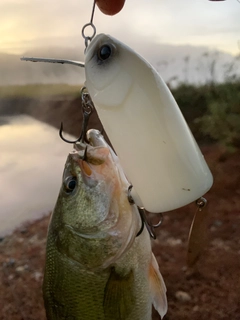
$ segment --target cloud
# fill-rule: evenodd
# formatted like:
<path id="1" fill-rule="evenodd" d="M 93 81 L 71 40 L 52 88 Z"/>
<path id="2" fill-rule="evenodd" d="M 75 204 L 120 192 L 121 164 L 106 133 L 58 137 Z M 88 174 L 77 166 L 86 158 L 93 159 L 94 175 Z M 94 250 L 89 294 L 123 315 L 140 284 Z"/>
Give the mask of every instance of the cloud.
<path id="1" fill-rule="evenodd" d="M 23 1 L 17 1 L 1 0 L 0 7 L 0 50 L 4 48 L 6 50 L 9 46 L 10 52 L 12 47 L 19 47 L 19 42 L 26 44 L 25 42 L 48 37 L 57 38 L 70 36 L 79 30 L 79 39 L 82 25 L 89 20 L 89 8 L 86 1 L 79 2 L 75 0 L 65 1 L 59 1 L 55 0 L 49 1 L 31 1 L 27 0 Z"/>
<path id="2" fill-rule="evenodd" d="M 144 0 L 127 0 L 124 8 L 118 15 L 111 17 L 103 15 L 100 11 L 96 10 L 94 21 L 98 32 L 108 33 L 122 40 L 130 34 L 134 37 L 140 38 L 144 36 L 162 43 L 181 44 L 192 43 L 198 45 L 210 45 L 237 53 L 236 41 L 240 38 L 240 4 L 235 0 L 215 2 L 204 0 L 151 0 L 151 2 Z M 62 39 L 71 38 L 75 35 L 79 36 L 73 40 L 71 47 L 82 41 L 81 34 L 82 26 L 89 21 L 91 12 L 92 4 L 90 0 L 71 0 L 67 1 L 59 0 L 38 0 L 34 1 L 28 0 L 1 0 L 0 7 L 0 50 L 9 51 L 20 50 L 22 44 L 25 50 L 29 42 L 39 42 L 39 45 L 51 45 L 51 43 L 43 43 L 43 39 L 52 39 L 54 45 L 62 46 Z"/>

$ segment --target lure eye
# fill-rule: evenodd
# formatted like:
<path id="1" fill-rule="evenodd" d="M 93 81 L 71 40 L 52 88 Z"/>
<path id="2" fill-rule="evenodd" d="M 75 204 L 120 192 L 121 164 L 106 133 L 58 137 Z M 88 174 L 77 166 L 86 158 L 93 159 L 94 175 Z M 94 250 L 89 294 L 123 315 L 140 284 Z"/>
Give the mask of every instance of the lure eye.
<path id="1" fill-rule="evenodd" d="M 64 182 L 64 186 L 65 190 L 68 194 L 73 192 L 77 184 L 77 181 L 76 177 L 70 176 L 69 177 L 68 176 Z"/>
<path id="2" fill-rule="evenodd" d="M 112 47 L 110 45 L 106 44 L 102 46 L 101 46 L 98 51 L 98 56 L 99 60 L 104 61 L 108 59 L 112 54 Z"/>

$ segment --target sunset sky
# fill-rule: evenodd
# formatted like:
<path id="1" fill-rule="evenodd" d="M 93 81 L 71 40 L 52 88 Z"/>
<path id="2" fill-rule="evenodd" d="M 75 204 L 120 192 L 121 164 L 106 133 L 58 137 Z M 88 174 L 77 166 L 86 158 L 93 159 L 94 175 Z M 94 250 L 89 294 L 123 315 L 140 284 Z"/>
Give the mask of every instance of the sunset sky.
<path id="1" fill-rule="evenodd" d="M 197 46 L 207 46 L 211 48 L 216 48 L 234 54 L 240 54 L 240 0 L 230 0 L 213 2 L 206 0 L 126 0 L 126 4 L 121 13 L 113 17 L 105 16 L 97 8 L 94 20 L 98 33 L 102 32 L 110 34 L 129 44 L 138 41 L 144 45 L 144 38 L 150 42 L 176 44 L 189 44 Z M 0 0 L 0 52 L 15 53 L 20 54 L 32 48 L 45 46 L 75 47 L 82 41 L 81 35 L 82 26 L 89 21 L 93 1 L 87 0 L 70 0 L 66 1 L 60 0 Z"/>

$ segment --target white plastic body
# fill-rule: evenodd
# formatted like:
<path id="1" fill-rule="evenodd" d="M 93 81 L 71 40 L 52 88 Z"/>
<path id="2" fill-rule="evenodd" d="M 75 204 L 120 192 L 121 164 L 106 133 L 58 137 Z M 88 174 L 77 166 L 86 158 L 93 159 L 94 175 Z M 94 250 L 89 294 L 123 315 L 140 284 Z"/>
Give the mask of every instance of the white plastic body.
<path id="1" fill-rule="evenodd" d="M 86 52 L 85 66 L 86 78 L 86 86 L 95 105 L 98 115 L 113 146 L 117 153 L 126 175 L 134 187 L 133 198 L 138 205 L 143 206 L 150 212 L 165 212 L 185 205 L 199 198 L 210 189 L 213 181 L 212 175 L 196 142 L 177 104 L 170 91 L 160 76 L 148 62 L 130 48 L 112 37 L 100 34 L 90 44 Z M 106 44 L 112 48 L 112 55 L 104 61 L 99 60 L 99 49 Z"/>

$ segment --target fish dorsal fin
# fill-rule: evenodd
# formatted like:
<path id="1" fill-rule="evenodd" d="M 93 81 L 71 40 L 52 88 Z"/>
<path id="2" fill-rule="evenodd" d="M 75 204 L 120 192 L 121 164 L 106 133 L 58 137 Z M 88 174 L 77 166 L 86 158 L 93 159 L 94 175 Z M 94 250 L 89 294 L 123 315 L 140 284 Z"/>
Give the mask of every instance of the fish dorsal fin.
<path id="1" fill-rule="evenodd" d="M 105 319 L 108 320 L 112 319 L 117 320 L 124 320 L 128 318 L 134 307 L 135 303 L 135 298 L 133 292 L 133 286 L 134 278 L 133 271 L 131 271 L 126 275 L 122 276 L 117 273 L 114 267 L 112 267 L 110 275 L 108 281 L 105 288 L 104 297 L 104 301 L 103 305 L 104 309 Z"/>
<path id="2" fill-rule="evenodd" d="M 167 306 L 168 308 L 167 302 L 166 291 L 166 287 L 158 266 L 155 256 L 152 253 L 152 260 L 150 266 L 149 274 L 150 282 L 150 289 L 152 297 L 152 302 L 155 308 L 161 317 L 162 318 L 163 318 L 167 311 Z"/>

